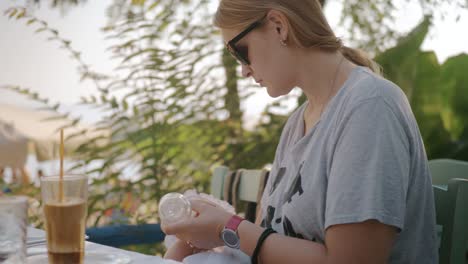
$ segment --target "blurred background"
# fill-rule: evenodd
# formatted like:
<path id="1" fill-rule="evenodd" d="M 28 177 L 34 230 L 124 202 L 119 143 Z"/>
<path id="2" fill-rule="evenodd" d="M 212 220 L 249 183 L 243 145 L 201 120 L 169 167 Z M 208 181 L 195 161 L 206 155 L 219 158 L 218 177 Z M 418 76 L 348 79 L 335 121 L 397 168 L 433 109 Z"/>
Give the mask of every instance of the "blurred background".
<path id="1" fill-rule="evenodd" d="M 123 223 L 157 223 L 157 202 L 162 195 L 172 191 L 181 192 L 192 188 L 208 193 L 212 166 L 223 164 L 231 168 L 259 169 L 268 166 L 272 161 L 281 130 L 288 115 L 305 99 L 298 89 L 286 97 L 270 99 L 264 88 L 256 86 L 252 81 L 239 78 L 239 66 L 225 50 L 218 30 L 210 24 L 219 1 L 191 0 L 6 0 L 0 2 L 0 154 L 0 191 L 25 194 L 32 198 L 31 223 L 40 228 L 42 224 L 39 209 L 39 177 L 59 173 L 58 151 L 59 129 L 65 128 L 66 168 L 69 173 L 84 173 L 90 176 L 89 227 Z M 429 159 L 444 158 L 468 160 L 468 8 L 468 0 L 320 0 L 330 24 L 347 45 L 365 50 L 383 67 L 384 76 L 399 85 L 407 95 L 419 125 Z M 158 251 L 153 248 L 136 248 L 149 254 Z"/>

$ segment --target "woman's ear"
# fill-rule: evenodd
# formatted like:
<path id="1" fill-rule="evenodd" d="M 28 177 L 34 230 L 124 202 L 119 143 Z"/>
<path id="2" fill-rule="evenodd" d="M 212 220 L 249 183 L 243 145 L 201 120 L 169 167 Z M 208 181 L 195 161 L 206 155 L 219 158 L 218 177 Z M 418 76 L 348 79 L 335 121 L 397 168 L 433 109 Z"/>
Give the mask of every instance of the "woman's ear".
<path id="1" fill-rule="evenodd" d="M 287 17 L 281 11 L 275 10 L 271 10 L 267 15 L 267 20 L 271 23 L 273 24 L 275 32 L 278 34 L 280 42 L 281 41 L 287 41 L 289 29 L 289 25 Z"/>

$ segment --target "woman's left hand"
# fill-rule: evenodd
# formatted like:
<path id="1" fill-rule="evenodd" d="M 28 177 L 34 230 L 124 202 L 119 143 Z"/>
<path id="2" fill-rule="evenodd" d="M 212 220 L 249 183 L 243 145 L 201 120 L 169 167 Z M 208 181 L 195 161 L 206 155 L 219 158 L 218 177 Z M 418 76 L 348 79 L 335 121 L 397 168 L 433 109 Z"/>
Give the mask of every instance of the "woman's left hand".
<path id="1" fill-rule="evenodd" d="M 169 235 L 175 235 L 180 239 L 197 248 L 202 249 L 210 249 L 224 245 L 224 243 L 220 237 L 221 232 L 232 215 L 226 211 L 221 207 L 214 204 L 209 201 L 201 199 L 194 199 L 190 201 L 192 209 L 196 214 L 197 216 L 174 223 L 164 223 L 160 226 L 164 232 Z"/>

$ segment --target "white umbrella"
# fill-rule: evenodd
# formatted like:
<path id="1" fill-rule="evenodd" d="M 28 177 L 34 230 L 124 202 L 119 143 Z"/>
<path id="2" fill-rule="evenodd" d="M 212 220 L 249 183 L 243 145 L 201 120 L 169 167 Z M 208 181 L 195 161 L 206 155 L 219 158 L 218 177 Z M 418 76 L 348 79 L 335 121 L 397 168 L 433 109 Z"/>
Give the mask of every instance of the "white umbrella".
<path id="1" fill-rule="evenodd" d="M 57 116 L 57 114 L 49 111 L 43 111 L 5 104 L 0 104 L 0 119 L 9 124 L 31 142 L 34 147 L 38 161 L 57 159 L 59 156 L 59 143 L 60 137 L 59 128 L 71 123 L 70 119 L 50 119 Z M 65 137 L 85 130 L 89 131 L 85 134 L 82 134 L 69 140 L 65 141 L 65 151 L 69 153 L 73 150 L 80 144 L 89 140 L 98 135 L 108 135 L 108 131 L 97 131 L 91 126 L 82 124 L 78 124 L 70 128 L 65 128 Z"/>
<path id="2" fill-rule="evenodd" d="M 21 168 L 25 165 L 28 152 L 28 139 L 11 125 L 0 120 L 0 167 L 4 167 Z"/>

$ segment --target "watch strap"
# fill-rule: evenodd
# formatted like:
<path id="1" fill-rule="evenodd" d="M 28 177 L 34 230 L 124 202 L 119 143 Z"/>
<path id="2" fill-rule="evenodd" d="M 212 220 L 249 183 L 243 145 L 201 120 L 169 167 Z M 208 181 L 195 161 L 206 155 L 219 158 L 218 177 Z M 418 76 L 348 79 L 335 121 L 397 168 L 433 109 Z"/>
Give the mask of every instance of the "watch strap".
<path id="1" fill-rule="evenodd" d="M 237 232 L 238 227 L 243 220 L 245 220 L 245 219 L 237 215 L 233 215 L 228 221 L 225 227 L 225 228 L 233 230 L 233 231 Z"/>

